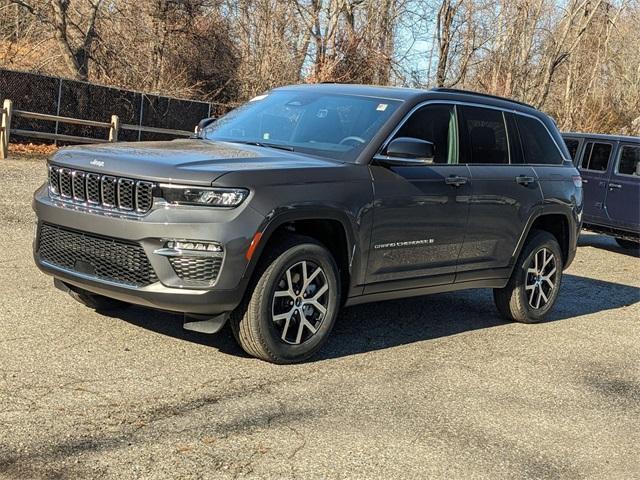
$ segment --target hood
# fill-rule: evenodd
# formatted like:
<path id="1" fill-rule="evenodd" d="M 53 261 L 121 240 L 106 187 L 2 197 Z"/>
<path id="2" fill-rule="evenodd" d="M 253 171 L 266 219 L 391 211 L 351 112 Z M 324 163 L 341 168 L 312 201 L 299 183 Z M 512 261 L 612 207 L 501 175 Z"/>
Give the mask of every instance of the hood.
<path id="1" fill-rule="evenodd" d="M 209 185 L 222 175 L 231 172 L 313 168 L 334 167 L 342 162 L 320 159 L 293 152 L 283 151 L 272 148 L 196 139 L 154 142 L 129 142 L 67 147 L 54 154 L 51 160 L 54 164 L 91 172 L 161 182 Z"/>

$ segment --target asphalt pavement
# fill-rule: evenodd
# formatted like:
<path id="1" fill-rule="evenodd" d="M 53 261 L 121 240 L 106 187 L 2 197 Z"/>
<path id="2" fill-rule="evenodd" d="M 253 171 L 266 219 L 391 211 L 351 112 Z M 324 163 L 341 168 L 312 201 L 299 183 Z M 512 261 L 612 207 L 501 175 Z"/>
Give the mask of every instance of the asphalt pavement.
<path id="1" fill-rule="evenodd" d="M 619 248 L 610 237 L 583 234 L 576 260 L 565 275 L 558 303 L 549 321 L 538 325 L 507 323 L 498 318 L 489 290 L 475 290 L 353 307 L 342 312 L 328 344 L 310 363 L 278 367 L 247 357 L 235 344 L 228 330 L 213 336 L 184 332 L 180 316 L 134 307 L 103 316 L 80 305 L 53 287 L 51 278 L 39 273 L 30 256 L 34 217 L 30 204 L 32 191 L 46 178 L 43 157 L 16 156 L 0 164 L 0 311 L 0 478 L 189 478 L 342 479 L 369 478 L 559 478 L 640 479 L 640 258 Z"/>

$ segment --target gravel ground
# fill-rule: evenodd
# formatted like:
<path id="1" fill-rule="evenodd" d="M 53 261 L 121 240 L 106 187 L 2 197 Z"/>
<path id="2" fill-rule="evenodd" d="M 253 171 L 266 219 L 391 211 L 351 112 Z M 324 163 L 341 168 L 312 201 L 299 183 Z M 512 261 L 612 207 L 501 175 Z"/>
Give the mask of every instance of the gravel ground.
<path id="1" fill-rule="evenodd" d="M 43 158 L 25 156 L 0 163 L 0 234 L 12 244 L 0 251 L 1 310 L 0 359 L 0 478 L 416 478 L 640 478 L 640 260 L 619 249 L 609 237 L 583 234 L 577 258 L 566 274 L 559 301 L 549 322 L 538 325 L 506 324 L 497 317 L 489 291 L 475 290 L 350 308 L 341 315 L 329 343 L 314 361 L 298 366 L 275 366 L 246 357 L 227 332 L 212 336 L 183 332 L 180 317 L 135 307 L 107 316 L 88 310 L 53 288 L 52 281 L 33 266 L 30 249 L 34 223 L 29 198 L 45 174 Z"/>

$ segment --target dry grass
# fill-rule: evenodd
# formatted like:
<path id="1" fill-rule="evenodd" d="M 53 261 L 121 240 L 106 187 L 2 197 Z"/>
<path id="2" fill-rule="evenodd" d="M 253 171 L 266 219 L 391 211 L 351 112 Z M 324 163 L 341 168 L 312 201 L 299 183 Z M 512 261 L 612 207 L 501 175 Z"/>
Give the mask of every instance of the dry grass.
<path id="1" fill-rule="evenodd" d="M 9 154 L 33 154 L 50 155 L 54 153 L 59 147 L 55 145 L 51 144 L 18 143 L 12 143 L 9 147 Z"/>

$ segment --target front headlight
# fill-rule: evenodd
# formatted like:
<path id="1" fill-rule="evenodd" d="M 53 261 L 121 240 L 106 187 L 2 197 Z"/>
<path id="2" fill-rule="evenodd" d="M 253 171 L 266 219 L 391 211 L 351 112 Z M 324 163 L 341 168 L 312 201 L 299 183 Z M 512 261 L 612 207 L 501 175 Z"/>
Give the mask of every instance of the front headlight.
<path id="1" fill-rule="evenodd" d="M 249 194 L 248 190 L 240 188 L 216 188 L 189 186 L 180 186 L 169 184 L 161 184 L 162 196 L 167 202 L 175 204 L 192 205 L 211 206 L 233 208 L 241 204 Z"/>

